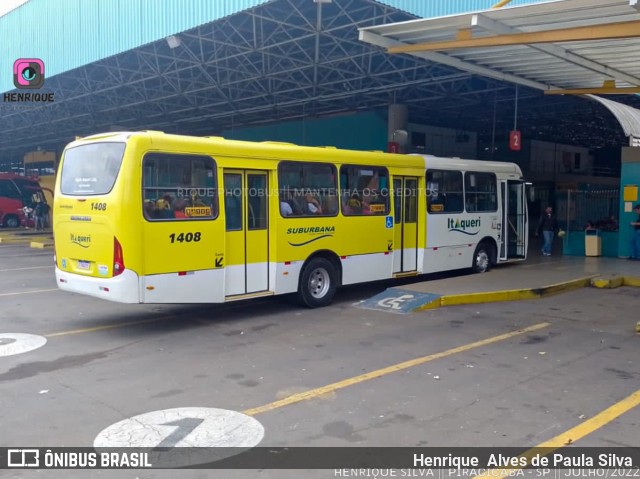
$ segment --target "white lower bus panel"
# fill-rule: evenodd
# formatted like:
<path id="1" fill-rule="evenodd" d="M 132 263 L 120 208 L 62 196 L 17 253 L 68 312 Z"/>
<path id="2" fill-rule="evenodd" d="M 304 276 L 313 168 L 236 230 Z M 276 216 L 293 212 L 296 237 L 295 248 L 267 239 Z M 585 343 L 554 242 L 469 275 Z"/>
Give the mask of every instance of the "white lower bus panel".
<path id="1" fill-rule="evenodd" d="M 224 303 L 225 268 L 214 269 L 162 274 L 149 275 L 141 278 L 141 289 L 144 303 Z"/>
<path id="2" fill-rule="evenodd" d="M 128 270 L 123 271 L 119 276 L 111 278 L 99 278 L 80 275 L 63 271 L 56 267 L 55 269 L 56 281 L 60 289 L 70 292 L 88 295 L 107 300 L 126 303 L 140 303 L 139 281 L 139 277 L 134 271 Z"/>

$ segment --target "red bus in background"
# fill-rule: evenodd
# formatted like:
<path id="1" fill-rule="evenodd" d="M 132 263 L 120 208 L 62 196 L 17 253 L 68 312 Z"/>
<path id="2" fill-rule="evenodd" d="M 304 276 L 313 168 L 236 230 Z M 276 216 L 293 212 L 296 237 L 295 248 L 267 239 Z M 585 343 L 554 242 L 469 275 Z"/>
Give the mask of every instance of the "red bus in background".
<path id="1" fill-rule="evenodd" d="M 15 228 L 22 226 L 34 226 L 33 218 L 28 219 L 22 209 L 26 206 L 34 208 L 38 201 L 46 202 L 42 188 L 36 179 L 9 173 L 0 173 L 0 225 L 4 227 Z"/>

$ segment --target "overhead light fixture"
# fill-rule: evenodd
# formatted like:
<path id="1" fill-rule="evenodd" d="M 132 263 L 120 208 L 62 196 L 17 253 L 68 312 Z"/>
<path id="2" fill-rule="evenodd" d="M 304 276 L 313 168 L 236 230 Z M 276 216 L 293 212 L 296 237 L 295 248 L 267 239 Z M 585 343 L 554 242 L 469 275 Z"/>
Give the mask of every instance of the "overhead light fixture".
<path id="1" fill-rule="evenodd" d="M 314 3 L 318 3 L 327 4 L 332 3 L 332 0 L 314 0 Z"/>
<path id="2" fill-rule="evenodd" d="M 171 35 L 166 38 L 168 45 L 171 49 L 175 49 L 181 45 L 181 39 L 175 35 Z"/>

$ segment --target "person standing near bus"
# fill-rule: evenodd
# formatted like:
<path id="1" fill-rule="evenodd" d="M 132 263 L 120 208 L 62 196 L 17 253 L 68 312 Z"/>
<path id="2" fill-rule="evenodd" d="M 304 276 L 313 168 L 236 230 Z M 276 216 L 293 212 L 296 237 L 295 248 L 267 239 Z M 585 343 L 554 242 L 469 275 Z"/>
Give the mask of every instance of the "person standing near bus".
<path id="1" fill-rule="evenodd" d="M 34 211 L 35 227 L 36 231 L 44 230 L 44 207 L 42 201 L 38 201 L 35 206 Z"/>
<path id="2" fill-rule="evenodd" d="M 634 229 L 630 244 L 631 250 L 631 254 L 628 260 L 640 260 L 640 203 L 634 207 L 634 212 L 639 216 L 635 222 L 630 222 L 630 224 Z"/>
<path id="3" fill-rule="evenodd" d="M 554 237 L 558 230 L 558 223 L 551 206 L 547 206 L 540 218 L 537 229 L 537 235 L 543 234 L 544 243 L 542 249 L 543 256 L 551 256 Z"/>
<path id="4" fill-rule="evenodd" d="M 25 221 L 24 225 L 25 229 L 29 229 L 29 225 L 31 222 L 33 216 L 34 210 L 32 206 L 33 205 L 25 205 L 22 209 L 24 215 Z"/>

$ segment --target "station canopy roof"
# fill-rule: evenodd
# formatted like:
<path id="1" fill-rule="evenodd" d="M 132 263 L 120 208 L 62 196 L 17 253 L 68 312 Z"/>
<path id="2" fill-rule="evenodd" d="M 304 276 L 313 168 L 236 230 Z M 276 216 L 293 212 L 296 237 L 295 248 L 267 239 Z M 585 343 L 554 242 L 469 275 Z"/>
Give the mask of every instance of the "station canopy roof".
<path id="1" fill-rule="evenodd" d="M 635 0 L 568 0 L 430 19 L 418 19 L 412 14 L 376 0 L 273 0 L 48 78 L 42 91 L 55 93 L 54 103 L 3 109 L 0 113 L 0 167 L 10 161 L 20 161 L 27 151 L 60 149 L 75 137 L 116 129 L 136 130 L 147 129 L 198 135 L 222 135 L 233 138 L 233 132 L 244 128 L 372 110 L 385 112 L 393 102 L 408 105 L 410 122 L 478 132 L 481 142 L 489 138 L 506 138 L 515 121 L 525 140 L 536 139 L 595 147 L 626 144 L 625 134 L 604 105 L 570 95 L 545 95 L 542 91 L 559 88 L 596 87 L 606 79 L 616 79 L 618 87 L 638 86 L 640 43 L 636 38 L 449 50 L 434 52 L 389 53 L 387 48 L 456 38 L 459 29 L 470 28 L 474 37 L 521 31 L 529 32 L 634 21 L 640 17 Z M 633 94 L 608 98 L 629 106 L 640 106 L 640 97 Z M 334 146 L 341 146 L 341 132 L 336 132 Z"/>
<path id="2" fill-rule="evenodd" d="M 637 95 L 640 91 L 640 0 L 558 0 L 509 8 L 499 8 L 478 12 L 435 18 L 413 20 L 360 29 L 360 40 L 383 47 L 391 54 L 408 54 L 425 60 L 450 66 L 464 71 L 542 91 L 545 95 L 580 94 L 603 105 L 620 121 L 626 136 L 640 138 L 640 111 L 632 106 L 638 105 L 637 96 L 621 98 L 622 103 L 593 95 L 612 94 Z"/>

